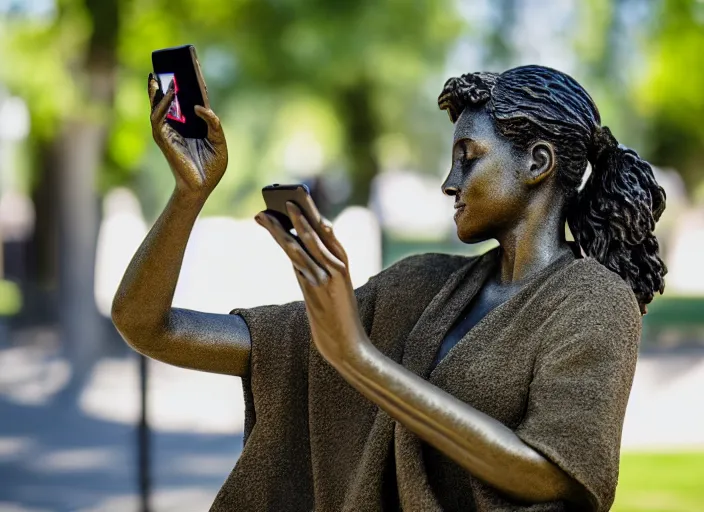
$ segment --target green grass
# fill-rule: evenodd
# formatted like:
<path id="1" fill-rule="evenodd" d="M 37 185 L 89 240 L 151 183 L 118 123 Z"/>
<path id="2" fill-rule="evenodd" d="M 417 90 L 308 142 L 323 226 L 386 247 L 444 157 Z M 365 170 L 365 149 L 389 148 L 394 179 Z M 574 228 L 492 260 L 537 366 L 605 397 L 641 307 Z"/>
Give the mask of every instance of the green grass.
<path id="1" fill-rule="evenodd" d="M 10 316 L 19 312 L 22 305 L 22 296 L 19 287 L 13 282 L 5 280 L 0 278 L 0 316 Z"/>
<path id="2" fill-rule="evenodd" d="M 612 512 L 704 512 L 704 452 L 696 453 L 666 454 L 622 453 L 621 464 L 619 483 Z"/>

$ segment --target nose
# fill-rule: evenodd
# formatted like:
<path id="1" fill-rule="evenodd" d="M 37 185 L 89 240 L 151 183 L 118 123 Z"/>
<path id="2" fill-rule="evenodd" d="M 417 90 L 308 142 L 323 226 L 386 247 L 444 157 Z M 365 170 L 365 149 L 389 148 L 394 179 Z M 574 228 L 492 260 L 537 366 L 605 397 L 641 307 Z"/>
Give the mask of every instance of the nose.
<path id="1" fill-rule="evenodd" d="M 442 190 L 445 195 L 450 196 L 455 196 L 459 194 L 460 189 L 458 180 L 453 168 L 450 172 L 448 176 L 442 185 Z"/>
<path id="2" fill-rule="evenodd" d="M 456 187 L 452 186 L 447 186 L 443 184 L 442 190 L 445 195 L 450 196 L 454 196 L 458 195 L 459 191 L 460 190 Z"/>

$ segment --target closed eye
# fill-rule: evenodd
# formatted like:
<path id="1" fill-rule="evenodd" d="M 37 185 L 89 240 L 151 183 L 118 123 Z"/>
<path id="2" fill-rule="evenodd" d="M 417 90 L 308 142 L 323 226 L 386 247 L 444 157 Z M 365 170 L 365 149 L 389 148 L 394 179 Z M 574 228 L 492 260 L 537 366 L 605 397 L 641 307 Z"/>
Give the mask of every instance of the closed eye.
<path id="1" fill-rule="evenodd" d="M 471 153 L 465 152 L 457 152 L 455 156 L 455 163 L 461 164 L 462 165 L 468 162 L 471 162 L 477 159 L 470 154 Z"/>
<path id="2" fill-rule="evenodd" d="M 464 170 L 469 170 L 472 168 L 479 158 L 477 157 L 472 157 L 468 155 L 465 155 L 461 160 L 459 163 Z"/>
<path id="3" fill-rule="evenodd" d="M 453 149 L 454 160 L 453 164 L 460 167 L 461 169 L 466 170 L 470 169 L 483 154 L 481 151 L 478 152 L 475 144 L 469 139 L 463 139 L 456 142 Z"/>

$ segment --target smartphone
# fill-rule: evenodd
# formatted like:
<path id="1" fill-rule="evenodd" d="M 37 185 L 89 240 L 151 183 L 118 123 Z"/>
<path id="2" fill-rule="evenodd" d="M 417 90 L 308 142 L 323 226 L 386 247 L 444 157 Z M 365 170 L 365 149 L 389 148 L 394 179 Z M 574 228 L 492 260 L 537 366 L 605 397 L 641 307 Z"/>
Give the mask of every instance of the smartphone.
<path id="1" fill-rule="evenodd" d="M 317 210 L 311 197 L 309 188 L 303 184 L 282 185 L 278 184 L 273 184 L 263 188 L 262 193 L 266 206 L 266 213 L 271 215 L 278 219 L 284 229 L 290 232 L 295 228 L 288 215 L 285 202 L 290 201 L 296 204 L 301 210 L 303 214 L 309 222 L 320 222 L 320 217 L 316 214 Z"/>
<path id="2" fill-rule="evenodd" d="M 210 109 L 207 94 L 207 89 L 204 82 L 194 46 L 190 45 L 181 46 L 152 51 L 152 61 L 154 72 L 159 82 L 162 92 L 166 93 L 172 81 L 174 83 L 175 95 L 167 114 L 167 122 L 180 134 L 186 138 L 207 138 L 207 124 L 195 114 L 194 106 L 200 105 Z"/>

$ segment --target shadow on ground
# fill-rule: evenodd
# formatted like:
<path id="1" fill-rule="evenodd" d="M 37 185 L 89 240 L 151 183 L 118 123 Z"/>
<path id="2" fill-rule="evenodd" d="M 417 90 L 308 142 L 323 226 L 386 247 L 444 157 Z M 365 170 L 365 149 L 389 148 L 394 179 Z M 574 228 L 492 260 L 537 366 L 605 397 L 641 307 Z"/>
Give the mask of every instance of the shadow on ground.
<path id="1" fill-rule="evenodd" d="M 18 512 L 63 511 L 137 511 L 139 502 L 138 441 L 137 426 L 122 422 L 115 422 L 91 416 L 79 407 L 77 398 L 60 393 L 52 399 L 27 404 L 12 398 L 12 394 L 0 393 L 0 511 Z M 242 434 L 151 431 L 151 471 L 154 511 L 189 511 L 207 510 L 222 483 L 235 463 L 242 446 Z M 27 386 L 28 376 L 13 382 Z M 0 368 L 0 372 L 10 372 L 12 368 Z"/>
<path id="2" fill-rule="evenodd" d="M 73 405 L 50 404 L 42 406 L 21 406 L 0 398 L 0 502 L 24 506 L 31 510 L 74 511 L 97 507 L 110 498 L 127 495 L 138 495 L 137 431 L 135 427 L 88 418 Z M 239 454 L 242 442 L 241 435 L 170 433 L 152 433 L 152 474 L 155 491 L 171 488 L 198 488 L 214 496 Z"/>

